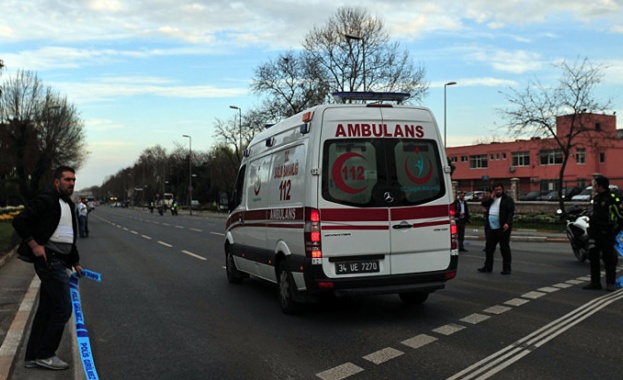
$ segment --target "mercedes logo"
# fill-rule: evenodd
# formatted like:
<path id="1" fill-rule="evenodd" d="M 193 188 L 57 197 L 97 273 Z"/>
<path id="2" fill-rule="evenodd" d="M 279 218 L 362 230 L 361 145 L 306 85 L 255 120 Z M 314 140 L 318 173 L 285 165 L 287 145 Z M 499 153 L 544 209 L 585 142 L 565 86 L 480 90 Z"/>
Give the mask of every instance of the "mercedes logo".
<path id="1" fill-rule="evenodd" d="M 393 203 L 395 199 L 391 192 L 385 192 L 384 195 L 384 199 L 386 203 Z"/>

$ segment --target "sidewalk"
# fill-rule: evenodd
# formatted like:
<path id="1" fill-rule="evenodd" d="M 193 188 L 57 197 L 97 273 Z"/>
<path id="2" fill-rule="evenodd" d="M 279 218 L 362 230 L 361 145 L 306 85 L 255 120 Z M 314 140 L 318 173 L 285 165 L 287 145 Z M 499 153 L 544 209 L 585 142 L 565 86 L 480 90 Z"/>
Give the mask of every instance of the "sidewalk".
<path id="1" fill-rule="evenodd" d="M 25 344 L 29 330 L 32 317 L 36 308 L 40 282 L 34 272 L 32 265 L 17 259 L 15 251 L 0 254 L 0 380 L 43 380 L 84 379 L 84 374 L 81 363 L 76 355 L 74 355 L 76 342 L 73 326 L 73 318 L 67 325 L 64 336 L 58 351 L 58 356 L 70 363 L 70 369 L 63 371 L 54 371 L 42 369 L 25 369 L 23 363 Z"/>
<path id="2" fill-rule="evenodd" d="M 568 242 L 565 232 L 546 231 L 523 229 L 519 229 L 517 230 L 512 230 L 511 237 L 511 241 L 554 242 Z M 471 228 L 467 225 L 465 233 L 465 238 L 469 240 L 484 240 L 484 228 Z"/>

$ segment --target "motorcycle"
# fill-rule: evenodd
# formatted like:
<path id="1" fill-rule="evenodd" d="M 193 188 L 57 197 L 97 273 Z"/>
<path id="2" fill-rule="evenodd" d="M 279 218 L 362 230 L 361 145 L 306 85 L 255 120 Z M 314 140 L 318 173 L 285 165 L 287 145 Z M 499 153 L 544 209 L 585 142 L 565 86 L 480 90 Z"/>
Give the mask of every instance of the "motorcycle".
<path id="1" fill-rule="evenodd" d="M 173 216 L 177 216 L 178 214 L 178 207 L 177 203 L 173 203 L 171 207 L 171 213 Z"/>
<path id="2" fill-rule="evenodd" d="M 562 212 L 562 210 L 557 210 L 557 214 L 559 214 L 561 219 L 566 220 L 566 235 L 570 242 L 574 254 L 579 262 L 583 262 L 587 259 L 589 250 L 589 238 L 588 234 L 589 220 L 588 211 L 582 209 L 576 205 L 573 205 Z"/>

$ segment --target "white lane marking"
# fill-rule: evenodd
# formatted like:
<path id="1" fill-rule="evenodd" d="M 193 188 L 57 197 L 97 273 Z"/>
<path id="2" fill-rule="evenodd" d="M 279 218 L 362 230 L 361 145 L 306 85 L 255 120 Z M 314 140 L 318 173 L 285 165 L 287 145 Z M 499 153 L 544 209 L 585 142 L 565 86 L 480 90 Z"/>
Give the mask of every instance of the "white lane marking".
<path id="1" fill-rule="evenodd" d="M 432 330 L 433 332 L 447 336 L 451 335 L 466 328 L 465 326 L 460 325 L 452 323 L 445 325 Z"/>
<path id="2" fill-rule="evenodd" d="M 211 234 L 219 236 L 225 236 L 225 235 L 224 233 L 210 232 Z"/>
<path id="3" fill-rule="evenodd" d="M 532 291 L 522 295 L 521 297 L 531 299 L 536 299 L 546 295 L 546 293 L 534 291 Z"/>
<path id="4" fill-rule="evenodd" d="M 146 235 L 142 235 L 140 236 L 146 239 L 151 240 L 152 238 Z"/>
<path id="5" fill-rule="evenodd" d="M 498 315 L 510 310 L 512 309 L 509 307 L 499 305 L 495 305 L 497 306 L 490 307 L 484 310 L 484 312 L 491 314 L 495 314 Z"/>
<path id="6" fill-rule="evenodd" d="M 512 306 L 520 306 L 526 303 L 530 302 L 530 301 L 525 299 L 519 298 L 515 298 L 504 302 L 504 304 Z"/>
<path id="7" fill-rule="evenodd" d="M 563 316 L 497 352 L 450 377 L 446 380 L 465 379 L 486 379 L 496 374 L 569 329 L 579 323 L 585 320 L 610 304 L 615 302 L 623 298 L 623 289 L 593 300 Z"/>
<path id="8" fill-rule="evenodd" d="M 565 289 L 573 286 L 573 285 L 565 283 L 559 283 L 552 286 L 557 287 L 562 289 Z"/>
<path id="9" fill-rule="evenodd" d="M 137 235 L 139 234 L 137 231 L 131 230 L 130 231 L 131 233 Z"/>
<path id="10" fill-rule="evenodd" d="M 426 334 L 420 334 L 416 336 L 405 340 L 400 343 L 407 346 L 408 346 L 415 349 L 419 348 L 433 342 L 438 340 L 437 338 Z"/>
<path id="11" fill-rule="evenodd" d="M 472 324 L 477 324 L 490 318 L 492 316 L 475 313 L 471 315 L 464 318 L 460 319 L 461 322 L 464 322 Z"/>
<path id="12" fill-rule="evenodd" d="M 363 371 L 363 368 L 351 363 L 346 363 L 341 365 L 325 371 L 316 374 L 316 376 L 324 380 L 340 380 L 356 374 Z"/>
<path id="13" fill-rule="evenodd" d="M 162 241 L 158 241 L 158 243 L 164 246 L 170 247 L 174 247 L 170 244 L 166 243 Z"/>
<path id="14" fill-rule="evenodd" d="M 180 229 L 184 229 L 184 227 L 179 225 L 175 225 L 174 227 Z"/>
<path id="15" fill-rule="evenodd" d="M 388 347 L 370 354 L 363 357 L 366 360 L 378 365 L 400 356 L 404 354 L 404 352 L 395 349 L 390 347 Z"/>
<path id="16" fill-rule="evenodd" d="M 163 222 L 162 225 L 167 226 L 171 226 L 169 223 Z"/>
<path id="17" fill-rule="evenodd" d="M 560 290 L 560 288 L 552 287 L 545 287 L 537 289 L 537 291 L 541 292 L 550 293 Z"/>
<path id="18" fill-rule="evenodd" d="M 180 251 L 188 255 L 204 261 L 207 260 L 207 259 L 201 256 L 185 250 Z"/>
<path id="19" fill-rule="evenodd" d="M 190 228 L 190 230 L 197 232 L 203 232 L 203 230 L 201 229 L 194 228 Z"/>

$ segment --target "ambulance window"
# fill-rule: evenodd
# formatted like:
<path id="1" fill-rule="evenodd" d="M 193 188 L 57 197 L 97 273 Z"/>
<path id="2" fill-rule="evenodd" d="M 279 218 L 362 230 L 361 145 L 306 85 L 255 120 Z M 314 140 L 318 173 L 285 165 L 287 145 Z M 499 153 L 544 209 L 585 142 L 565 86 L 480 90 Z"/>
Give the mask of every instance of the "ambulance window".
<path id="1" fill-rule="evenodd" d="M 411 140 L 402 140 L 394 146 L 394 156 L 397 180 L 401 191 L 403 202 L 407 204 L 417 204 L 429 201 L 437 198 L 444 194 L 445 190 L 444 185 L 443 174 L 436 143 L 430 140 L 418 140 L 416 143 Z"/>
<path id="2" fill-rule="evenodd" d="M 242 166 L 239 171 L 236 181 L 236 185 L 232 196 L 232 200 L 233 204 L 230 204 L 230 210 L 237 208 L 241 204 L 242 200 L 244 185 L 244 180 L 245 176 L 246 166 Z"/>
<path id="3" fill-rule="evenodd" d="M 323 197 L 328 200 L 339 203 L 355 205 L 365 205 L 370 204 L 372 197 L 372 192 L 377 182 L 377 155 L 376 148 L 370 140 L 356 140 L 332 140 L 325 142 L 323 162 Z"/>

